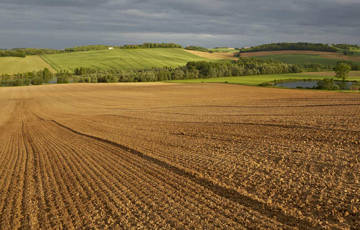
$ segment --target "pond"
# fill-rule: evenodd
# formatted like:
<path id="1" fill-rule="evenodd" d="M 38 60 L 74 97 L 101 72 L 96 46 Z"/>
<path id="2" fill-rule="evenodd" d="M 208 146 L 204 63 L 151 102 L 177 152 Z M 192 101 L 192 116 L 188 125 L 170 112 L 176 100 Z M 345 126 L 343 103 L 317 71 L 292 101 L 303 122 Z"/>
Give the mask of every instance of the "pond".
<path id="1" fill-rule="evenodd" d="M 320 84 L 324 81 L 322 80 L 285 80 L 287 81 L 276 82 L 275 80 L 274 85 L 274 86 L 293 89 L 297 88 L 314 89 L 319 88 L 319 82 Z M 356 81 L 345 81 L 347 82 L 339 81 L 333 81 L 333 84 L 338 86 L 341 89 L 349 90 L 355 88 L 356 85 L 357 87 L 360 83 Z"/>

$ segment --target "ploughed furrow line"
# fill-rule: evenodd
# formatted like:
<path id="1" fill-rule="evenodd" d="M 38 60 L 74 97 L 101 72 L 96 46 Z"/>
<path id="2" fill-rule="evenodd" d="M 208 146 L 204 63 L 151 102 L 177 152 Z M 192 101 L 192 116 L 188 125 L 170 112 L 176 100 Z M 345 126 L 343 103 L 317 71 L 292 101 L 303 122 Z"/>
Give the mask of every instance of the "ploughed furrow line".
<path id="1" fill-rule="evenodd" d="M 17 151 L 16 138 L 12 137 L 9 142 L 9 148 L 5 149 L 8 152 L 2 152 L 2 154 L 10 155 L 9 161 L 4 161 L 4 175 L 0 179 L 1 180 L 0 195 L 1 199 L 0 200 L 0 226 L 9 226 L 10 224 L 11 213 L 12 205 L 11 207 L 13 197 L 14 195 L 13 191 L 17 192 L 18 188 L 13 188 L 17 186 L 16 179 L 18 176 L 17 172 L 20 166 L 23 159 L 23 155 Z"/>
<path id="2" fill-rule="evenodd" d="M 25 194 L 28 189 L 30 192 L 29 186 L 29 182 L 26 183 L 25 172 L 28 172 L 28 166 L 29 156 L 25 148 L 25 144 L 23 138 L 21 126 L 13 126 L 14 130 L 8 130 L 9 133 L 13 141 L 9 150 L 11 150 L 7 153 L 16 156 L 16 160 L 8 163 L 13 164 L 6 173 L 10 176 L 5 179 L 5 186 L 1 188 L 3 193 L 0 197 L 6 197 L 2 203 L 0 212 L 1 214 L 1 226 L 13 226 L 18 229 L 22 225 L 27 225 L 30 219 L 23 215 L 25 209 L 29 209 L 29 205 L 26 204 L 25 200 L 30 198 Z"/>
<path id="3" fill-rule="evenodd" d="M 73 147 L 69 147 L 62 144 L 57 143 L 49 148 L 54 148 L 61 158 L 58 162 L 62 162 L 64 170 L 62 173 L 66 182 L 73 180 L 72 183 L 74 185 L 69 184 L 69 191 L 81 191 L 81 200 L 73 202 L 78 204 L 71 208 L 80 208 L 81 215 L 85 215 L 86 221 L 85 226 L 91 226 L 91 224 L 100 225 L 98 222 L 104 219 L 101 215 L 104 215 L 104 212 L 109 213 L 116 211 L 109 198 L 108 194 L 104 194 L 104 186 L 102 182 L 105 178 L 98 178 L 93 176 L 94 174 L 90 166 L 85 163 L 85 159 L 76 152 Z M 71 194 L 69 197 L 77 200 L 76 194 Z M 58 140 L 50 138 L 51 142 L 55 142 Z M 66 157 L 62 157 L 63 153 Z M 105 191 L 109 193 L 109 189 Z M 81 207 L 85 205 L 82 209 Z"/>
<path id="4" fill-rule="evenodd" d="M 49 179 L 48 177 L 49 169 L 45 166 L 47 166 L 45 159 L 46 155 L 41 153 L 41 150 L 33 144 L 34 152 L 34 157 L 37 161 L 33 163 L 36 171 L 34 178 L 36 182 L 36 189 L 37 199 L 39 210 L 37 217 L 39 221 L 39 225 L 41 229 L 49 229 L 53 227 L 51 219 L 51 211 L 54 212 L 51 208 L 55 207 L 53 200 L 51 199 L 49 187 L 50 187 L 48 183 Z M 29 133 L 28 136 L 30 143 L 33 143 L 33 137 L 31 137 L 31 133 Z"/>
<path id="5" fill-rule="evenodd" d="M 32 162 L 40 167 L 39 171 L 33 170 L 32 176 L 35 180 L 30 184 L 44 189 L 38 193 L 36 197 L 31 197 L 39 207 L 24 202 L 29 207 L 20 214 L 29 219 L 36 215 L 38 220 L 25 223 L 28 228 L 53 228 L 60 227 L 77 228 L 81 226 L 98 227 L 119 225 L 128 227 L 141 225 L 155 228 L 161 226 L 165 227 L 178 226 L 190 227 L 199 226 L 217 226 L 221 228 L 239 228 L 243 225 L 251 226 L 251 221 L 257 214 L 221 197 L 213 198 L 213 194 L 195 183 L 180 176 L 157 165 L 122 150 L 115 146 L 99 141 L 93 141 L 89 142 L 89 138 L 76 134 L 47 121 L 40 121 L 33 118 L 24 122 L 19 139 L 26 143 L 28 151 L 34 154 Z M 259 218 L 258 223 L 264 222 L 262 225 L 270 227 L 279 226 L 276 222 L 269 220 L 265 224 L 264 218 Z M 35 211 L 33 215 L 28 214 L 30 208 Z M 249 216 L 245 218 L 240 215 L 249 212 Z M 211 214 L 210 219 L 203 220 L 207 214 Z M 23 195 L 30 198 L 33 193 Z M 78 193 L 86 196 L 79 198 Z M 120 163 L 114 167 L 113 162 Z M 74 141 L 79 138 L 79 143 Z M 208 194 L 208 196 L 198 194 Z M 122 158 L 119 157 L 122 152 Z"/>
<path id="6" fill-rule="evenodd" d="M 50 154 L 51 152 L 46 151 L 46 143 L 50 140 L 45 140 L 41 139 L 42 135 L 37 132 L 36 127 L 37 124 L 33 124 L 33 125 L 29 127 L 29 137 L 32 141 L 34 148 L 36 148 L 40 154 L 39 158 L 43 167 L 44 168 L 40 168 L 40 175 L 42 176 L 43 184 L 43 189 L 45 204 L 45 213 L 42 217 L 49 223 L 51 227 L 58 226 L 64 227 L 64 225 L 74 228 L 72 219 L 70 214 L 76 210 L 71 210 L 69 204 L 72 203 L 65 198 L 68 192 L 65 187 L 62 179 L 63 177 L 59 172 L 58 160 L 56 154 Z M 39 214 L 40 217 L 43 214 Z M 37 135 L 32 135 L 35 133 Z"/>
<path id="7" fill-rule="evenodd" d="M 10 120 L 6 125 L 0 126 L 0 195 L 6 192 L 11 180 L 12 173 L 17 165 L 20 155 L 18 154 L 14 154 L 15 151 L 17 151 L 17 141 L 16 132 L 19 127 L 16 120 Z M 15 110 L 13 111 L 8 109 L 6 112 L 11 113 L 12 117 L 17 117 L 19 111 Z M 0 202 L 0 210 L 2 210 L 2 203 L 3 199 Z M 0 199 L 4 197 L 5 196 L 0 196 Z"/>
<path id="8" fill-rule="evenodd" d="M 90 196 L 94 194 L 84 190 L 88 186 L 80 187 L 81 183 L 77 181 L 79 175 L 75 175 L 71 169 L 73 162 L 71 162 L 66 158 L 62 157 L 65 153 L 64 149 L 59 148 L 55 141 L 47 136 L 43 134 L 38 136 L 38 143 L 43 152 L 46 152 L 48 156 L 47 163 L 54 173 L 52 176 L 52 186 L 56 186 L 53 192 L 58 197 L 55 202 L 60 201 L 54 205 L 58 206 L 55 210 L 61 213 L 53 213 L 56 218 L 66 216 L 68 221 L 62 224 L 66 226 L 73 225 L 78 228 L 84 225 L 90 225 L 91 221 L 83 216 L 82 218 L 83 213 L 90 213 L 95 209 L 94 206 L 89 203 Z M 88 203 L 87 207 L 84 207 L 83 203 Z M 51 145 L 44 145 L 48 142 L 51 142 Z M 38 129 L 34 130 L 38 132 Z"/>
<path id="9" fill-rule="evenodd" d="M 181 203 L 183 207 L 181 207 L 186 209 L 185 205 L 189 202 L 193 203 L 201 203 L 201 205 L 207 206 L 212 209 L 208 211 L 212 212 L 212 214 L 216 216 L 216 214 L 213 210 L 217 210 L 220 214 L 224 211 L 219 209 L 220 205 L 217 207 L 213 207 L 211 199 L 207 198 L 202 204 L 199 199 L 192 196 L 200 191 L 196 186 L 191 186 L 185 191 L 183 187 L 174 181 L 182 181 L 184 178 L 178 178 L 171 179 L 165 177 L 169 177 L 169 172 L 164 172 L 163 168 L 155 169 L 156 165 L 150 169 L 149 169 L 148 165 L 144 165 L 144 160 L 138 159 L 134 156 L 132 156 L 127 153 L 123 154 L 116 148 L 109 149 L 109 146 L 101 142 L 97 143 L 95 142 L 93 143 L 107 151 L 101 151 L 102 153 L 107 152 L 111 153 L 106 155 L 105 158 L 111 160 L 112 164 L 108 164 L 99 170 L 105 170 L 111 172 L 116 172 L 122 174 L 120 178 L 116 177 L 117 174 L 113 174 L 116 179 L 121 180 L 121 178 L 127 177 L 125 182 L 130 181 L 139 181 L 136 183 L 131 183 L 130 185 L 132 190 L 136 189 L 137 186 L 148 187 L 147 191 L 148 191 L 146 195 L 140 195 L 141 198 L 147 196 L 151 204 L 152 197 L 149 197 L 149 189 L 150 191 L 149 185 L 154 189 L 161 188 L 161 192 L 166 192 L 168 196 L 176 202 Z M 187 196 L 186 202 L 177 199 L 173 192 L 167 192 L 174 190 L 174 189 L 178 191 L 176 193 L 184 192 Z M 89 147 L 80 142 L 75 144 L 85 149 Z M 131 172 L 139 178 L 130 178 L 131 173 L 127 175 L 123 172 Z M 152 177 L 147 176 L 143 176 L 143 174 L 139 173 L 139 170 L 146 175 L 151 175 Z M 128 162 L 120 167 L 123 161 Z M 187 211 L 193 212 L 196 210 L 191 210 L 187 209 Z M 145 182 L 144 185 L 138 184 L 141 182 Z M 236 222 L 239 220 L 235 217 L 234 220 Z M 113 165 L 116 161 L 116 167 L 113 167 Z M 224 207 L 224 203 L 222 200 L 222 207 Z M 167 179 L 166 185 L 163 183 Z M 159 177 L 161 174 L 164 178 Z M 132 167 L 127 166 L 130 164 Z M 140 169 L 135 171 L 136 168 Z M 174 204 L 171 206 L 174 208 Z M 100 159 L 94 159 L 97 160 L 102 160 Z M 73 137 L 73 142 L 75 142 Z M 145 183 L 149 183 L 148 185 Z"/>
<path id="10" fill-rule="evenodd" d="M 130 201 L 123 195 L 121 198 L 123 202 L 119 201 L 120 199 L 113 196 L 112 191 L 117 191 L 112 185 L 109 189 L 109 183 L 106 179 L 112 176 L 110 175 L 102 175 L 100 171 L 95 169 L 99 168 L 97 165 L 99 161 L 103 160 L 103 158 L 95 159 L 98 161 L 93 161 L 89 162 L 87 155 L 97 154 L 99 153 L 94 152 L 94 149 L 87 149 L 81 148 L 82 152 L 79 152 L 79 149 L 76 150 L 74 146 L 70 143 L 65 143 L 61 144 L 57 143 L 60 147 L 59 152 L 66 152 L 67 154 L 66 158 L 73 162 L 69 165 L 74 165 L 73 169 L 80 169 L 82 172 L 79 171 L 75 173 L 83 177 L 82 181 L 86 183 L 84 188 L 92 188 L 92 192 L 88 194 L 88 198 L 97 199 L 96 205 L 106 204 L 109 213 L 116 213 L 118 209 L 122 209 L 128 205 L 124 205 Z M 51 133 L 56 133 L 56 130 L 52 129 L 48 125 L 45 129 L 51 130 Z M 132 212 L 129 210 L 123 210 L 123 214 L 130 213 Z M 117 205 L 112 203 L 117 200 Z M 117 218 L 122 219 L 120 216 L 116 216 Z M 64 132 L 60 135 L 64 136 Z M 86 155 L 82 154 L 85 152 L 87 153 Z M 120 191 L 125 189 L 123 187 Z M 99 195 L 103 195 L 100 198 Z"/>
<path id="11" fill-rule="evenodd" d="M 45 131 L 50 127 L 42 127 L 42 130 L 37 127 L 42 125 L 38 123 L 32 132 L 36 133 L 40 133 L 39 138 L 42 143 L 48 142 L 50 144 L 44 145 L 45 144 L 40 145 L 44 152 L 47 152 L 50 156 L 56 159 L 51 161 L 57 164 L 51 166 L 57 169 L 55 171 L 59 174 L 55 176 L 54 183 L 58 180 L 62 181 L 58 194 L 62 191 L 67 195 L 60 198 L 66 204 L 69 213 L 72 212 L 71 216 L 73 217 L 72 222 L 75 223 L 80 224 L 80 226 L 90 226 L 94 224 L 98 226 L 100 225 L 98 222 L 103 220 L 100 215 L 103 210 L 109 211 L 108 203 L 103 200 L 109 197 L 100 190 L 103 186 L 101 182 L 104 178 L 92 178 L 88 176 L 92 173 L 84 169 L 85 165 L 83 164 L 84 160 L 83 156 L 81 156 L 82 152 L 77 152 L 71 147 L 71 143 L 61 144 L 59 141 L 62 137 L 53 138 L 52 133 Z M 98 207 L 105 203 L 107 207 Z M 101 199 L 99 198 L 99 194 L 103 194 L 102 199 Z M 77 217 L 82 214 L 81 218 Z M 94 181 L 97 183 L 90 183 Z M 93 166 L 89 166 L 90 169 Z"/>
<path id="12" fill-rule="evenodd" d="M 232 158 L 229 150 L 224 153 L 218 153 L 208 156 L 203 149 L 197 149 L 195 140 L 199 140 L 198 136 L 184 140 L 184 134 L 181 141 L 168 137 L 161 139 L 161 123 L 158 129 L 153 128 L 148 122 L 143 128 L 131 121 L 117 121 L 106 119 L 99 126 L 99 122 L 87 119 L 81 119 L 81 124 L 74 122 L 75 129 L 84 132 L 88 132 L 92 135 L 109 138 L 115 142 L 126 143 L 130 146 L 134 146 L 142 152 L 150 153 L 163 160 L 167 155 L 172 165 L 179 163 L 194 170 L 207 173 L 209 177 L 218 179 L 228 185 L 238 188 L 244 188 L 248 192 L 265 200 L 271 195 L 271 203 L 286 208 L 291 211 L 301 211 L 303 216 L 308 216 L 323 222 L 326 213 L 335 213 L 324 209 L 315 211 L 319 203 L 326 208 L 328 199 L 319 199 L 320 193 L 316 192 L 313 197 L 313 202 L 304 207 L 302 203 L 306 198 L 310 187 L 317 187 L 318 191 L 326 189 L 330 199 L 336 204 L 336 211 L 345 212 L 343 207 L 351 203 L 352 197 L 340 202 L 341 196 L 335 193 L 333 186 L 329 186 L 329 179 L 322 173 L 318 175 L 315 171 L 317 167 L 327 169 L 334 168 L 334 173 L 348 175 L 341 165 L 333 165 L 328 157 L 324 157 L 325 149 L 321 145 L 320 149 L 323 153 L 309 149 L 310 144 L 297 143 L 290 137 L 291 142 L 297 144 L 292 146 L 287 143 L 281 143 L 283 139 L 277 138 L 286 134 L 293 135 L 281 130 L 273 130 L 273 140 L 271 154 L 269 150 L 269 145 L 265 145 L 259 140 L 244 139 L 236 140 L 237 144 L 242 143 L 241 147 L 235 146 L 239 151 L 237 157 Z M 248 164 L 238 171 L 233 178 L 227 177 L 228 173 L 233 173 L 235 168 L 231 167 L 231 159 L 238 168 L 243 164 Z M 296 186 L 283 182 L 288 180 L 300 180 L 305 189 L 301 190 Z M 356 183 L 348 182 L 351 186 L 343 185 L 345 191 L 358 189 Z M 267 154 L 256 154 L 248 143 L 254 144 L 259 142 L 257 151 Z M 341 147 L 347 152 L 351 148 L 356 149 L 349 141 Z M 185 135 L 191 135 L 195 131 L 181 127 L 180 131 L 185 129 Z M 185 146 L 193 146 L 193 150 L 186 149 L 181 151 L 185 156 L 181 155 L 179 149 Z M 285 162 L 280 159 L 278 153 L 284 152 L 283 145 L 287 154 L 283 158 Z M 214 141 L 206 143 L 206 147 L 219 144 Z M 328 133 L 321 134 L 332 139 L 337 139 Z M 282 181 L 270 177 L 275 175 L 283 179 Z M 272 194 L 275 187 L 282 192 Z M 332 140 L 326 140 L 329 146 L 333 146 Z M 171 149 L 165 143 L 171 143 L 175 147 Z M 203 133 L 201 127 L 196 127 L 196 131 Z M 111 128 L 107 123 L 117 124 Z M 225 159 L 221 161 L 215 161 L 220 157 Z M 244 131 L 245 135 L 252 132 L 253 131 Z M 268 164 L 260 164 L 266 160 Z M 303 151 L 308 154 L 298 154 Z M 218 131 L 213 128 L 212 133 Z M 195 162 L 189 166 L 190 161 Z M 342 152 L 341 156 L 348 153 Z M 234 130 L 222 128 L 228 131 Z M 313 144 L 319 144 L 315 140 Z M 288 206 L 284 205 L 284 199 Z M 332 147 L 333 151 L 338 148 Z M 258 195 L 260 190 L 263 194 Z M 238 180 L 232 181 L 234 177 Z M 292 152 L 293 148 L 297 152 Z M 202 170 L 204 167 L 208 171 Z M 315 208 L 310 209 L 310 205 Z M 316 137 L 315 133 L 311 134 Z M 261 179 L 262 183 L 258 183 Z"/>
<path id="13" fill-rule="evenodd" d="M 7 172 L 11 172 L 14 165 L 13 163 L 15 160 L 17 156 L 16 154 L 11 154 L 11 150 L 13 145 L 13 137 L 8 137 L 10 138 L 4 138 L 0 139 L 0 144 L 1 148 L 0 153 L 0 195 L 2 191 L 3 193 L 3 189 L 10 174 Z M 0 211 L 1 209 L 1 199 L 0 201 Z"/>
<path id="14" fill-rule="evenodd" d="M 188 179 L 220 196 L 256 211 L 267 217 L 272 218 L 276 217 L 276 220 L 286 225 L 295 227 L 310 228 L 315 228 L 319 227 L 303 219 L 298 219 L 297 217 L 289 216 L 283 213 L 280 209 L 272 207 L 263 202 L 253 199 L 233 189 L 226 186 L 220 185 L 212 181 L 207 178 L 202 177 L 191 171 L 186 169 L 174 166 L 166 162 L 145 154 L 136 150 L 120 144 L 104 139 L 84 133 L 77 131 L 58 122 L 54 120 L 52 121 L 59 126 L 64 128 L 76 134 L 98 141 L 114 146 L 139 157 L 152 163 L 157 165 L 183 177 Z"/>
<path id="15" fill-rule="evenodd" d="M 99 151 L 93 154 L 82 155 L 80 159 L 76 159 L 76 162 L 87 161 L 87 157 L 95 159 L 89 160 L 87 170 L 91 170 L 105 175 L 96 175 L 92 178 L 86 178 L 90 181 L 102 179 L 103 183 L 99 187 L 104 188 L 109 187 L 111 191 L 127 191 L 123 196 L 128 194 L 132 195 L 127 199 L 137 204 L 137 205 L 144 201 L 139 202 L 136 200 L 144 200 L 145 198 L 145 207 L 138 207 L 137 210 L 147 210 L 147 213 L 140 213 L 141 218 L 138 222 L 144 222 L 144 219 L 149 219 L 150 222 L 160 218 L 150 217 L 154 215 L 154 206 L 160 205 L 153 201 L 162 193 L 166 193 L 164 198 L 158 197 L 159 201 L 173 200 L 175 203 L 169 203 L 161 209 L 165 209 L 171 206 L 174 210 L 178 205 L 178 213 L 172 215 L 171 218 L 166 218 L 167 221 L 173 219 L 174 221 L 184 208 L 184 204 L 198 208 L 195 204 L 200 202 L 195 199 L 189 201 L 177 198 L 179 192 L 174 192 L 174 189 L 163 182 L 167 180 L 165 179 L 172 180 L 172 178 L 162 178 L 158 179 L 155 175 L 153 178 L 147 178 L 147 176 L 142 176 L 144 173 L 143 169 L 150 166 L 143 163 L 145 162 L 139 162 L 142 166 L 140 170 L 138 168 L 132 161 L 124 165 L 120 165 L 126 157 L 127 153 L 123 156 L 123 159 L 116 159 L 116 153 L 120 149 L 112 147 L 112 149 L 100 142 L 102 147 L 93 145 L 93 142 L 90 146 L 86 143 L 78 143 L 75 137 L 71 137 L 72 143 L 79 148 L 88 153 L 95 148 L 99 150 Z M 189 213 L 188 218 L 192 217 L 194 213 L 199 212 L 199 210 L 195 210 L 185 209 L 185 213 Z M 46 126 L 46 130 L 49 130 L 52 134 L 56 133 L 56 129 Z M 113 167 L 114 162 L 109 160 L 105 161 L 103 160 L 111 158 L 117 161 L 116 167 Z M 69 131 L 64 129 L 58 135 L 65 136 L 64 131 L 68 132 Z M 86 175 L 93 175 L 92 171 L 86 171 Z M 163 211 L 159 211 L 157 215 L 164 215 Z M 238 226 L 238 223 L 233 222 L 233 227 Z M 147 189 L 139 192 L 139 188 L 145 188 Z M 108 181 L 107 178 L 114 178 L 115 180 Z M 112 195 L 109 191 L 107 196 L 111 197 Z M 190 223 L 197 220 L 193 219 L 187 223 Z M 100 153 L 105 156 L 96 156 Z M 161 217 L 164 222 L 166 217 Z M 213 212 L 210 208 L 208 212 Z M 123 183 L 126 187 L 122 188 Z M 81 140 L 85 138 L 80 136 Z M 162 222 L 155 221 L 159 224 Z M 156 175 L 156 171 L 152 174 Z M 117 183 L 117 181 L 121 181 L 121 183 Z M 135 190 L 137 194 L 133 194 Z M 153 197 L 155 193 L 157 196 Z M 112 199 L 115 201 L 116 197 Z M 165 221 L 164 226 L 167 224 Z M 164 173 L 162 174 L 168 176 Z M 177 185 L 178 187 L 182 185 Z"/>

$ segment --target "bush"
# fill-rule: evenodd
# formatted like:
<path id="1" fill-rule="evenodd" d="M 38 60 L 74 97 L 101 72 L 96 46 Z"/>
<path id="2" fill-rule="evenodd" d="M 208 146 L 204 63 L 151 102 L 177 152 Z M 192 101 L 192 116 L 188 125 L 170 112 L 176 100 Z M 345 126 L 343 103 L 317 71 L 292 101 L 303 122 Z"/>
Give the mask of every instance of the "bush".
<path id="1" fill-rule="evenodd" d="M 339 85 L 336 84 L 334 80 L 335 79 L 329 78 L 331 79 L 327 78 L 324 78 L 324 79 L 318 82 L 317 85 L 317 89 L 333 90 L 337 90 L 340 89 Z"/>
<path id="2" fill-rule="evenodd" d="M 41 78 L 40 77 L 36 77 L 32 79 L 31 82 L 32 85 L 41 85 L 43 82 Z"/>
<path id="3" fill-rule="evenodd" d="M 264 86 L 262 87 L 272 86 L 275 84 L 271 82 L 263 82 L 265 83 L 261 83 L 257 86 Z"/>

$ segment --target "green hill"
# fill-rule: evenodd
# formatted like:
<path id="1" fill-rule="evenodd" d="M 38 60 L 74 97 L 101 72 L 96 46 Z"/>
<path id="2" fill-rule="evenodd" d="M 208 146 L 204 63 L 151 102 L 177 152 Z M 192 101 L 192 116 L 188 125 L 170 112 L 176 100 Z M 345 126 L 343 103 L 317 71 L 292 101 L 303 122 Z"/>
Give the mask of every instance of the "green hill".
<path id="1" fill-rule="evenodd" d="M 179 48 L 153 48 L 151 49 L 122 49 L 106 50 L 92 51 L 68 53 L 45 55 L 41 56 L 57 71 L 63 70 L 67 70 L 71 71 L 78 67 L 84 67 L 98 69 L 136 70 L 137 69 L 148 69 L 156 67 L 166 67 L 164 66 L 174 67 L 184 65 L 190 61 L 208 60 L 206 59 L 189 53 Z"/>
<path id="2" fill-rule="evenodd" d="M 0 57 L 0 74 L 12 74 L 28 72 L 36 71 L 41 70 L 45 68 L 47 68 L 53 71 L 50 65 L 44 61 L 41 57 L 37 56 L 29 56 L 25 57 Z"/>

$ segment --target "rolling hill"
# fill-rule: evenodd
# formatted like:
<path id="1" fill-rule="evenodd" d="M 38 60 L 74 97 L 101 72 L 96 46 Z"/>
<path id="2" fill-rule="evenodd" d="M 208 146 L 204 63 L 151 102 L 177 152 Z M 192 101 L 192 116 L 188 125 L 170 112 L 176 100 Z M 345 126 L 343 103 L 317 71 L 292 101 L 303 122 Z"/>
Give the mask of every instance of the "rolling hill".
<path id="1" fill-rule="evenodd" d="M 47 68 L 51 70 L 52 71 L 54 71 L 51 66 L 47 63 L 39 56 L 29 56 L 25 57 L 0 57 L 0 74 L 13 74 L 27 72 L 42 70 L 42 69 Z"/>
<path id="2" fill-rule="evenodd" d="M 110 69 L 125 70 L 148 69 L 156 67 L 174 67 L 184 65 L 190 61 L 208 60 L 208 59 L 186 52 L 182 49 L 176 48 L 155 48 L 151 49 L 120 49 L 108 50 L 92 51 L 68 53 L 59 54 L 45 55 L 42 57 L 56 70 L 68 70 L 70 71 L 78 67 L 85 67 L 97 69 L 104 69 L 108 70 Z"/>

